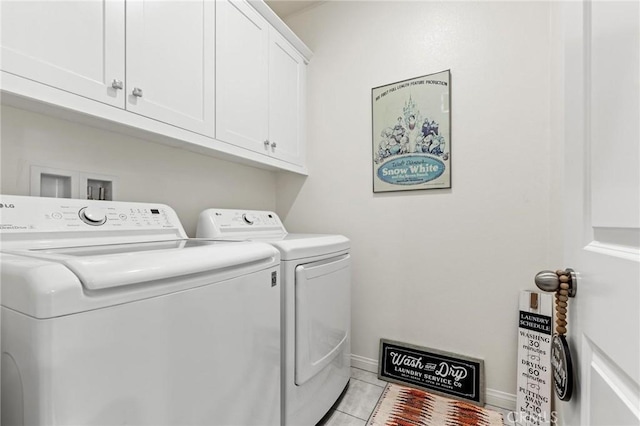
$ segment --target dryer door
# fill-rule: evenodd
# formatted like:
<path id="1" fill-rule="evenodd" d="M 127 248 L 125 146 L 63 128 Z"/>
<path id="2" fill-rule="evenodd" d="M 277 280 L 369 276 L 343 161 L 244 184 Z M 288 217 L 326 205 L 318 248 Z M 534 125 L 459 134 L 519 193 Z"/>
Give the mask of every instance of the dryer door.
<path id="1" fill-rule="evenodd" d="M 296 360 L 295 377 L 295 385 L 302 385 L 331 363 L 343 350 L 349 341 L 350 325 L 350 255 L 346 254 L 340 256 L 312 263 L 297 266 L 295 276 L 295 300 L 296 304 L 295 317 L 295 356 Z"/>

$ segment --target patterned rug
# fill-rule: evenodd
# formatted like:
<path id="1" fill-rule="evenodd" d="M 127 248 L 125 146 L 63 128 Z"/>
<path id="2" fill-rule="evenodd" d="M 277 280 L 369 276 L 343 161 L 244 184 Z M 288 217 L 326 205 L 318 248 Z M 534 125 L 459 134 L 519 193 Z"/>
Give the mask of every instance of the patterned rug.
<path id="1" fill-rule="evenodd" d="M 503 426 L 502 414 L 467 403 L 436 395 L 424 391 L 393 384 L 388 384 L 382 394 L 371 416 L 367 422 L 367 426 L 457 426 L 461 425 L 468 426 Z"/>

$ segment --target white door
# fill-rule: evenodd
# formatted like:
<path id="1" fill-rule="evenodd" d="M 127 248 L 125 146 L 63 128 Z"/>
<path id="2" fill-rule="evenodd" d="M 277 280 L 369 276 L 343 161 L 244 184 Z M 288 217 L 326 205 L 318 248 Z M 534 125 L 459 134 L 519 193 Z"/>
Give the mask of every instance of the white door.
<path id="1" fill-rule="evenodd" d="M 268 138 L 268 55 L 269 23 L 244 1 L 234 1 L 224 0 L 217 2 L 216 33 L 216 139 L 259 152 L 268 153 L 268 146 L 265 142 Z"/>
<path id="2" fill-rule="evenodd" d="M 214 76 L 215 2 L 211 0 L 179 1 L 134 0 L 126 2 L 127 22 L 127 49 L 126 58 L 127 76 L 126 81 L 127 103 L 126 108 L 133 112 L 198 133 L 214 137 Z"/>
<path id="3" fill-rule="evenodd" d="M 50 1 L 1 1 L 1 44 L 2 70 L 29 79 L 98 101 L 123 108 L 125 95 L 118 85 L 125 80 L 125 0 L 77 1 Z"/>
<path id="4" fill-rule="evenodd" d="M 294 164 L 302 164 L 304 156 L 302 139 L 304 130 L 305 95 L 304 88 L 306 67 L 303 57 L 272 27 L 270 34 L 269 57 L 269 129 L 270 153 L 275 157 Z"/>
<path id="5" fill-rule="evenodd" d="M 555 404 L 564 425 L 640 425 L 640 90 L 640 6 L 638 2 L 582 1 L 562 3 L 562 16 L 564 31 L 564 98 L 565 180 L 567 191 L 564 201 L 565 223 L 565 266 L 575 269 L 579 276 L 577 296 L 569 301 L 568 337 L 578 381 L 572 400 Z"/>

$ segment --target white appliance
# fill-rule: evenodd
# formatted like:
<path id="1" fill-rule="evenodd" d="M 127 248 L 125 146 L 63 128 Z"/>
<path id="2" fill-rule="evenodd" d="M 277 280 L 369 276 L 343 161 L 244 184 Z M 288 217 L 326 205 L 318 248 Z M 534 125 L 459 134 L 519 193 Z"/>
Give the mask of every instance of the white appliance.
<path id="1" fill-rule="evenodd" d="M 200 213 L 196 237 L 229 240 L 249 240 L 267 242 L 280 251 L 281 257 L 282 320 L 283 340 L 282 358 L 283 423 L 288 426 L 314 426 L 330 409 L 347 385 L 350 377 L 350 243 L 346 237 L 338 235 L 302 234 L 288 234 L 278 216 L 274 212 L 209 209 Z"/>
<path id="2" fill-rule="evenodd" d="M 175 212 L 167 205 L 32 197 L 0 196 L 2 371 L 2 425 L 281 425 L 280 370 L 280 315 L 279 254 L 271 245 L 248 242 L 211 242 L 188 240 Z"/>

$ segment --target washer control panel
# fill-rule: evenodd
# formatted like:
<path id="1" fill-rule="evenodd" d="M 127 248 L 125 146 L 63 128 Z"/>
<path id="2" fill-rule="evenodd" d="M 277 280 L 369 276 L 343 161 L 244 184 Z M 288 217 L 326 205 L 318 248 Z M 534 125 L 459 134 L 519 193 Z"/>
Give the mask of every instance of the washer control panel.
<path id="1" fill-rule="evenodd" d="M 155 230 L 178 229 L 182 231 L 182 226 L 175 212 L 170 207 L 160 204 L 134 203 L 91 200 L 67 199 L 36 197 L 8 196 L 0 196 L 0 233 L 69 231 L 74 230 L 92 231 L 137 230 Z"/>

